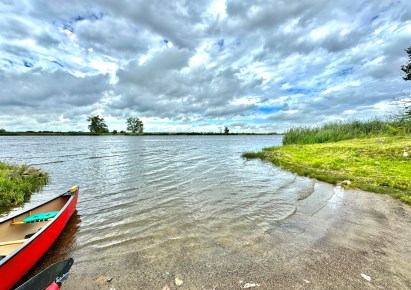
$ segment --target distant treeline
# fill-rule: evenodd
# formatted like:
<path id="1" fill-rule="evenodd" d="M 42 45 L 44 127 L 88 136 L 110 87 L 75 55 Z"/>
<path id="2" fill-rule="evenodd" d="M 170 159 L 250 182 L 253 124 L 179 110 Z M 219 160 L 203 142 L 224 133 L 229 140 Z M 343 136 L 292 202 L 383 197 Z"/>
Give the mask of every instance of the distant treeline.
<path id="1" fill-rule="evenodd" d="M 121 136 L 160 136 L 191 135 L 226 135 L 228 134 L 223 133 L 205 132 L 145 132 L 140 134 L 136 134 L 124 132 L 112 133 L 104 133 L 80 132 L 82 131 L 76 132 L 72 131 L 66 132 L 42 131 L 33 131 L 15 132 L 1 131 L 0 136 L 114 136 L 118 135 Z M 228 135 L 280 135 L 279 133 L 272 132 L 274 133 L 229 133 Z"/>

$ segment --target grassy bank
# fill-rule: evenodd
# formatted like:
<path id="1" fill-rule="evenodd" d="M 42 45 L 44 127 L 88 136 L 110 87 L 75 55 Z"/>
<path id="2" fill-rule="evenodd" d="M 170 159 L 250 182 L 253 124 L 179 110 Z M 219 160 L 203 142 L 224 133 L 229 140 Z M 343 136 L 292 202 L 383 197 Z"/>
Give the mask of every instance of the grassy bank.
<path id="1" fill-rule="evenodd" d="M 395 136 L 411 134 L 411 121 L 404 119 L 389 120 L 375 119 L 374 120 L 362 121 L 340 122 L 333 122 L 317 127 L 303 127 L 293 128 L 284 133 L 283 145 L 294 144 L 311 144 L 333 142 L 358 138 L 364 138 L 384 136 Z"/>
<path id="2" fill-rule="evenodd" d="M 301 175 L 314 178 L 334 184 L 345 181 L 347 187 L 353 187 L 373 192 L 389 194 L 411 205 L 411 135 L 405 136 L 354 139 L 331 143 L 300 145 L 296 144 L 277 147 L 267 148 L 260 152 L 245 152 L 242 157 L 251 158 L 260 158 L 271 162 L 283 168 Z"/>
<path id="3" fill-rule="evenodd" d="M 11 207 L 20 205 L 29 199 L 32 193 L 40 190 L 48 181 L 48 175 L 44 172 L 24 165 L 20 166 L 15 166 L 0 162 L 0 207 Z"/>

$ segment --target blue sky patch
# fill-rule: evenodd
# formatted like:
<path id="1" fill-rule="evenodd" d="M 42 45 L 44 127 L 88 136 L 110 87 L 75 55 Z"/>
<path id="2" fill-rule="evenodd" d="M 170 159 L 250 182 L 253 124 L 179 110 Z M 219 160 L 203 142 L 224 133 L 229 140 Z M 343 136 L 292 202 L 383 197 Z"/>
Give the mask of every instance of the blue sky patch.
<path id="1" fill-rule="evenodd" d="M 311 89 L 295 87 L 291 87 L 291 88 L 286 89 L 286 92 L 292 94 L 296 94 L 309 95 L 315 90 Z"/>
<path id="2" fill-rule="evenodd" d="M 221 40 L 218 40 L 217 44 L 219 47 L 219 49 L 220 51 L 224 49 L 224 39 L 219 39 Z"/>
<path id="3" fill-rule="evenodd" d="M 257 108 L 257 111 L 264 114 L 268 114 L 274 112 L 280 111 L 282 110 L 282 106 L 265 106 Z"/>
<path id="4" fill-rule="evenodd" d="M 88 19 L 89 19 L 93 21 L 100 20 L 104 17 L 104 13 L 100 12 L 101 13 L 90 13 Z"/>
<path id="5" fill-rule="evenodd" d="M 24 66 L 29 68 L 33 67 L 33 64 L 25 60 L 23 62 Z"/>
<path id="6" fill-rule="evenodd" d="M 85 15 L 79 15 L 73 18 L 71 22 L 70 20 L 70 23 L 83 21 L 85 20 L 89 20 L 93 21 L 100 20 L 104 17 L 104 14 L 100 12 L 101 13 L 89 13 Z"/>
<path id="7" fill-rule="evenodd" d="M 69 32 L 74 32 L 74 28 L 71 23 L 64 23 L 63 25 L 63 29 L 66 30 L 71 31 Z"/>
<path id="8" fill-rule="evenodd" d="M 56 64 L 63 68 L 65 67 L 59 62 L 55 60 L 54 60 L 52 61 L 51 62 Z"/>
<path id="9" fill-rule="evenodd" d="M 86 19 L 82 16 L 78 16 L 74 18 L 74 21 L 77 22 L 85 20 Z"/>
<path id="10" fill-rule="evenodd" d="M 337 76 L 343 77 L 349 75 L 353 73 L 353 67 L 348 67 L 350 68 L 346 68 L 336 73 L 336 77 Z"/>

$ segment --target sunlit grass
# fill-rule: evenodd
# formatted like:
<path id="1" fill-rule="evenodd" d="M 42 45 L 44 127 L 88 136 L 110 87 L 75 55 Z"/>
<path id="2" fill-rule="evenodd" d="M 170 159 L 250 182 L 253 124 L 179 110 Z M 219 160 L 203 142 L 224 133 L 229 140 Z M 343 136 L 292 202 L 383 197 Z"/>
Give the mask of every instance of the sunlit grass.
<path id="1" fill-rule="evenodd" d="M 267 160 L 283 168 L 304 176 L 308 176 L 320 180 L 335 184 L 348 179 L 352 184 L 348 186 L 375 192 L 389 194 L 411 205 L 411 136 L 407 136 L 369 138 L 348 140 L 332 143 L 297 145 L 288 145 L 263 149 L 261 152 L 247 152 L 242 155 L 246 158 L 259 158 Z"/>
<path id="2" fill-rule="evenodd" d="M 19 166 L 15 166 L 0 162 L 0 207 L 8 207 L 20 205 L 29 199 L 32 193 L 40 190 L 48 181 L 48 175 L 44 172 L 25 165 Z"/>

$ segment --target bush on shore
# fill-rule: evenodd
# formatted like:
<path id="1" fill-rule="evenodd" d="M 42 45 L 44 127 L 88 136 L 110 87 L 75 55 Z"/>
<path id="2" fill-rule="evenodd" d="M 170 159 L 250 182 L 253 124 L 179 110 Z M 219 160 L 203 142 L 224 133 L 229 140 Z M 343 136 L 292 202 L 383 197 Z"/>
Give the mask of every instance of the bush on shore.
<path id="1" fill-rule="evenodd" d="M 30 198 L 32 192 L 38 192 L 48 181 L 48 177 L 47 173 L 37 169 L 32 168 L 26 165 L 21 165 L 15 166 L 0 162 L 0 208 L 4 208 L 21 205 Z"/>

